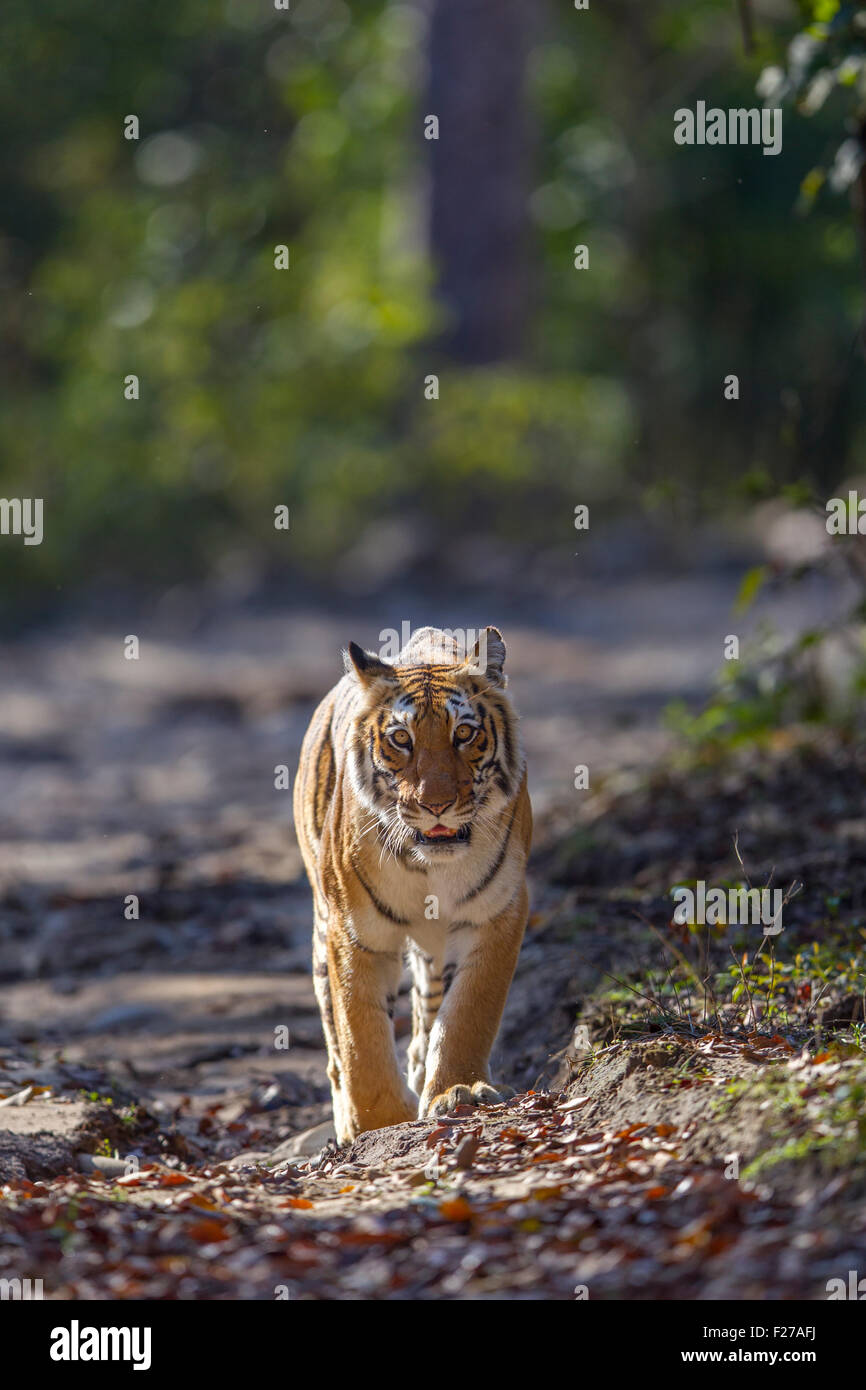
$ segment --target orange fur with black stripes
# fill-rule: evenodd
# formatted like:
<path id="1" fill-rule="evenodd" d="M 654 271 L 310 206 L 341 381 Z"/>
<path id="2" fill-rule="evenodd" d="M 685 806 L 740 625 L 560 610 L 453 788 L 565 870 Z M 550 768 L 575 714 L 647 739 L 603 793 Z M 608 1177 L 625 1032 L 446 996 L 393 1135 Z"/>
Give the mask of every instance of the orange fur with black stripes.
<path id="1" fill-rule="evenodd" d="M 531 812 L 515 714 L 505 691 L 505 646 L 497 629 L 487 628 L 472 653 L 464 658 L 451 634 L 427 627 L 415 634 L 392 665 L 352 644 L 345 656 L 346 673 L 316 710 L 303 743 L 294 799 L 296 829 L 314 895 L 314 981 L 325 1032 L 337 1138 L 344 1144 L 363 1131 L 453 1109 L 458 1103 L 495 1103 L 504 1093 L 490 1082 L 489 1058 L 520 948 L 528 911 L 525 871 L 531 836 Z M 408 1057 L 408 1081 L 399 1072 L 392 1019 L 404 956 L 408 957 L 413 989 L 413 1032 Z"/>

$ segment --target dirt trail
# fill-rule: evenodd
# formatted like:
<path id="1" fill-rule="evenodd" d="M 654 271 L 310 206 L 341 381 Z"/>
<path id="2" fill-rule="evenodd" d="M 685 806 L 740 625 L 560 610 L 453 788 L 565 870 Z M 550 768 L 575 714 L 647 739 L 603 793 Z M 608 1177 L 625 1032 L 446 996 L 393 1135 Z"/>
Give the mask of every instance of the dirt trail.
<path id="1" fill-rule="evenodd" d="M 314 704 L 338 674 L 340 649 L 351 634 L 371 645 L 390 620 L 387 614 L 360 631 L 356 617 L 317 613 L 235 614 L 178 632 L 169 612 L 158 611 L 141 624 L 141 659 L 123 660 L 122 630 L 67 628 L 2 648 L 4 698 L 0 718 L 0 982 L 0 1041 L 57 1048 L 72 1062 L 145 1078 L 170 1099 L 180 1091 L 216 1094 L 250 1082 L 250 1073 L 287 1074 L 314 1090 L 324 1077 L 318 1025 L 309 978 L 309 900 L 293 835 L 289 792 L 274 790 L 274 768 L 285 763 L 293 774 L 300 740 Z M 571 766 L 582 760 L 597 768 L 647 760 L 665 746 L 653 720 L 660 703 L 688 681 L 708 680 L 715 666 L 706 637 L 708 609 L 721 624 L 730 593 L 716 588 L 692 603 L 693 626 L 663 640 L 660 600 L 638 613 L 636 594 L 623 594 L 617 642 L 601 609 L 612 600 L 600 594 L 578 623 L 554 611 L 546 628 L 506 621 L 512 688 L 522 713 L 536 811 L 573 799 Z M 283 1022 L 294 1036 L 290 1057 L 273 1054 L 273 1028 Z M 643 642 L 622 656 L 634 626 L 644 626 Z M 139 920 L 123 917 L 129 894 L 139 898 Z M 548 906 L 544 885 L 537 885 L 537 910 Z"/>
<path id="2" fill-rule="evenodd" d="M 491 1297 L 508 1285 L 517 1297 L 572 1297 L 577 1244 L 598 1294 L 639 1288 L 647 1196 L 674 1204 L 658 1221 L 679 1232 L 706 1195 L 746 1229 L 750 1201 L 719 1176 L 720 1152 L 703 1156 L 700 1179 L 689 1169 L 688 1116 L 669 1135 L 637 1107 L 626 1120 L 612 1096 L 593 1115 L 591 1138 L 543 1095 L 437 1127 L 421 1124 L 360 1141 L 350 1155 L 326 1156 L 314 1167 L 293 1151 L 294 1136 L 326 1121 L 329 1109 L 320 1028 L 309 976 L 309 900 L 291 827 L 290 794 L 274 789 L 274 767 L 293 767 L 313 703 L 335 678 L 341 645 L 351 636 L 372 647 L 388 621 L 314 612 L 233 612 L 185 627 L 163 611 L 141 626 L 141 660 L 123 660 L 121 629 L 71 627 L 3 647 L 4 697 L 0 722 L 0 1095 L 20 1098 L 0 1110 L 0 1177 L 63 1221 L 116 1233 L 116 1256 L 99 1277 L 75 1258 L 51 1275 L 56 1295 L 271 1296 L 281 1270 L 292 1295 L 355 1297 L 381 1286 L 386 1296 Z M 521 1091 L 566 1075 L 562 1056 L 583 1000 L 611 968 L 610 920 L 616 920 L 616 956 L 629 950 L 632 928 L 608 893 L 574 889 L 544 854 L 549 828 L 572 818 L 572 767 L 588 762 L 594 775 L 657 761 L 669 744 L 656 718 L 667 699 L 704 692 L 713 676 L 737 583 L 732 578 L 588 590 L 581 610 L 551 606 L 532 627 L 502 606 L 513 692 L 522 716 L 540 835 L 533 917 L 501 1033 L 499 1072 Z M 146 1204 L 156 1220 L 138 1266 L 125 1257 L 126 1209 Z M 173 1240 L 161 1219 L 179 1213 L 199 1228 L 171 1268 L 146 1263 Z M 771 1240 L 766 1254 L 779 1290 L 802 1291 L 814 1284 L 795 1263 L 784 1273 Z M 635 1245 L 627 1275 L 605 1232 L 633 1220 Z M 696 1276 L 687 1247 L 676 1248 L 666 1290 Z M 8 1219 L 25 1248 L 36 1229 L 14 1198 Z M 758 1224 L 779 1232 L 793 1215 L 770 1198 Z M 725 1268 L 703 1296 L 734 1295 L 735 1275 Z M 277 1222 L 244 1264 L 251 1226 Z M 118 1179 L 113 1153 L 150 1172 Z M 779 609 L 780 626 L 808 622 L 814 613 Z M 36 1240 L 33 1259 L 51 1266 L 56 1254 Z M 408 999 L 398 1004 L 398 1039 L 408 1030 Z M 343 1258 L 352 1249 L 368 1251 L 363 1272 Z M 576 906 L 591 910 L 575 949 Z M 139 899 L 138 920 L 123 916 L 129 894 Z M 480 1262 L 473 1242 L 481 1233 L 492 1245 Z M 421 1272 L 430 1241 L 438 1252 L 427 1276 Z M 393 1251 L 405 1251 L 405 1270 L 395 1272 Z M 274 1046 L 280 1028 L 288 1030 L 289 1047 Z M 516 1221 L 526 1240 L 506 1236 Z M 462 1132 L 472 1141 L 458 1159 Z M 707 1241 L 696 1233 L 695 1259 Z"/>

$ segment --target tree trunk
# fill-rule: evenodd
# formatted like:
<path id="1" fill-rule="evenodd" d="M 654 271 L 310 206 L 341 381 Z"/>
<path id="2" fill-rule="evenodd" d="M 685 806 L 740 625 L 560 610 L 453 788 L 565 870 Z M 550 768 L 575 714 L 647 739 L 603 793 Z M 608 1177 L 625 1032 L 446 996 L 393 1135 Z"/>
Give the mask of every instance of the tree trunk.
<path id="1" fill-rule="evenodd" d="M 524 347 L 529 296 L 527 217 L 528 147 L 525 107 L 525 68 L 531 28 L 531 0 L 433 0 L 429 46 L 428 114 L 438 117 L 440 138 L 429 142 L 432 165 L 430 236 L 439 298 L 448 315 L 441 345 L 456 359 L 477 364 L 519 356 Z"/>
<path id="2" fill-rule="evenodd" d="M 866 283 L 866 122 L 861 122 L 858 131 L 858 139 L 863 158 L 859 172 L 851 191 L 851 197 L 860 251 L 864 279 Z M 861 317 L 859 336 L 859 347 L 862 355 L 866 357 L 866 312 Z"/>

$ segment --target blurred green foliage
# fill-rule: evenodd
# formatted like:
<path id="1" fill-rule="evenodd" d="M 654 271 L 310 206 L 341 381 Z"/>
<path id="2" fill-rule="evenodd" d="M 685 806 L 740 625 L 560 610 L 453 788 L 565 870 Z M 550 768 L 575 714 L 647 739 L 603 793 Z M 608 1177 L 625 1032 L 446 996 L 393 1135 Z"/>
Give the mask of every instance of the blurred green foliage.
<path id="1" fill-rule="evenodd" d="M 805 27 L 790 43 L 783 66 L 770 65 L 762 75 L 759 87 L 767 100 L 791 102 L 802 115 L 812 116 L 830 102 L 843 117 L 845 137 L 828 150 L 822 161 L 806 173 L 801 184 L 801 206 L 810 208 L 820 191 L 827 186 L 835 193 L 845 192 L 857 184 L 866 159 L 866 7 L 834 0 L 799 0 L 799 8 Z"/>
<path id="2" fill-rule="evenodd" d="M 866 689 L 866 578 L 861 563 L 845 564 L 860 553 L 860 536 L 835 537 L 832 546 L 821 556 L 774 573 L 770 566 L 757 566 L 744 574 L 733 615 L 745 615 L 765 587 L 794 589 L 808 579 L 830 576 L 840 587 L 843 576 L 856 579 L 853 600 L 841 605 L 835 619 L 786 637 L 765 620 L 758 624 L 736 660 L 725 661 L 717 673 L 712 694 L 696 713 L 682 699 L 666 706 L 665 721 L 682 739 L 687 763 L 694 757 L 714 761 L 742 746 L 773 746 L 790 726 L 832 725 L 843 738 L 854 740 L 861 736 L 863 699 Z"/>
<path id="3" fill-rule="evenodd" d="M 783 154 L 769 159 L 754 147 L 680 148 L 673 143 L 673 111 L 682 104 L 754 105 L 757 77 L 796 31 L 799 14 L 744 59 L 734 8 L 727 0 L 643 0 L 624 23 L 621 6 L 548 5 L 527 63 L 535 165 L 528 190 L 535 313 L 523 361 L 470 369 L 441 360 L 433 346 L 438 319 L 425 237 L 424 32 L 419 8 L 409 3 L 297 0 L 283 13 L 270 0 L 4 1 L 0 23 L 6 78 L 0 89 L 2 123 L 0 484 L 5 495 L 46 498 L 45 542 L 37 550 L 4 544 L 0 558 L 7 579 L 73 587 L 111 575 L 133 581 L 203 575 L 226 554 L 245 551 L 323 581 L 370 521 L 411 512 L 433 538 L 485 532 L 541 544 L 568 532 L 574 500 L 632 507 L 671 488 L 723 507 L 755 476 L 771 489 L 802 477 L 819 486 L 842 475 L 864 445 L 863 372 L 854 345 L 862 309 L 854 225 L 845 199 L 820 198 L 807 219 L 795 215 L 799 183 L 840 127 L 832 95 L 810 121 L 786 118 Z M 732 371 L 741 379 L 740 403 L 724 401 L 722 381 Z M 275 505 L 291 506 L 290 535 L 273 530 Z M 574 270 L 574 245 L 590 245 L 590 270 Z M 126 375 L 140 376 L 140 400 L 123 399 Z M 439 373 L 440 399 L 425 400 L 424 378 Z M 274 246 L 290 247 L 290 269 L 274 269 Z M 127 115 L 139 116 L 140 140 L 123 138 Z"/>

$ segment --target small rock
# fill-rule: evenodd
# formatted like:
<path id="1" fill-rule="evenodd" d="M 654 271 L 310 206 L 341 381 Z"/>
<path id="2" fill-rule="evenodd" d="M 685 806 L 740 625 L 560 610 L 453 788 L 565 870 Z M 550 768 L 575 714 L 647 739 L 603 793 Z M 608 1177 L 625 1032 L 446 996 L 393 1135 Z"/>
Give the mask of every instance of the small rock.
<path id="1" fill-rule="evenodd" d="M 329 1140 L 336 1138 L 334 1124 L 330 1120 L 291 1137 L 271 1152 L 269 1158 L 272 1163 L 302 1156 L 311 1156 L 317 1154 Z"/>
<path id="2" fill-rule="evenodd" d="M 80 1153 L 76 1155 L 79 1171 L 86 1173 L 98 1173 L 107 1178 L 124 1176 L 133 1171 L 127 1160 L 100 1155 L 93 1155 L 85 1153 Z"/>
<path id="3" fill-rule="evenodd" d="M 243 1151 L 224 1161 L 222 1166 L 227 1170 L 234 1170 L 264 1166 L 268 1161 L 270 1157 L 268 1151 L 258 1150 Z"/>

